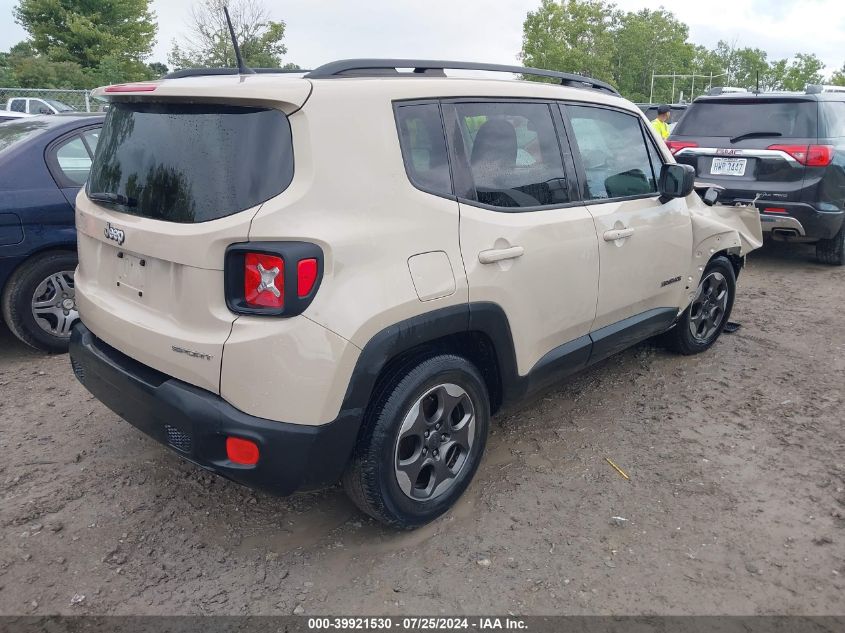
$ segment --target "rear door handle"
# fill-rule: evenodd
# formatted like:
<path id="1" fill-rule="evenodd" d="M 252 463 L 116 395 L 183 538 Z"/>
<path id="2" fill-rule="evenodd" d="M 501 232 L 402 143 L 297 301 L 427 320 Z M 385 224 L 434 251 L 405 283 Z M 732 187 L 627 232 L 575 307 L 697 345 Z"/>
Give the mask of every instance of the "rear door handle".
<path id="1" fill-rule="evenodd" d="M 603 237 L 604 240 L 610 242 L 629 237 L 634 234 L 634 228 L 630 228 L 614 229 L 604 232 Z"/>
<path id="2" fill-rule="evenodd" d="M 524 254 L 524 248 L 520 246 L 513 246 L 513 247 L 502 249 L 490 249 L 479 252 L 478 257 L 480 263 L 485 264 L 489 264 L 509 259 L 512 259 L 520 257 Z"/>

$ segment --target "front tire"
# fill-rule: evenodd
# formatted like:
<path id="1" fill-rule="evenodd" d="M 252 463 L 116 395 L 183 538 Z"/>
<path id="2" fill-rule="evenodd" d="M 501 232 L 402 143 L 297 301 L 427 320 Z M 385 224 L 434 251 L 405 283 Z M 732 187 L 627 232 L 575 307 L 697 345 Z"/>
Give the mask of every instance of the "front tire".
<path id="1" fill-rule="evenodd" d="M 736 279 L 733 267 L 729 260 L 720 256 L 710 261 L 703 273 L 695 296 L 674 327 L 664 335 L 664 340 L 668 348 L 677 353 L 688 355 L 700 353 L 712 346 L 720 335 L 729 319 L 734 301 L 736 289 Z"/>
<path id="2" fill-rule="evenodd" d="M 845 265 L 845 224 L 844 224 L 833 238 L 820 240 L 816 246 L 816 255 L 819 262 L 830 265 L 839 266 Z"/>
<path id="3" fill-rule="evenodd" d="M 400 371 L 381 391 L 365 418 L 352 460 L 343 478 L 345 491 L 362 511 L 390 526 L 402 529 L 412 529 L 430 522 L 448 510 L 466 489 L 478 468 L 486 443 L 490 414 L 489 398 L 485 383 L 477 368 L 464 358 L 452 355 L 439 355 L 422 361 Z"/>
<path id="4" fill-rule="evenodd" d="M 19 339 L 34 348 L 51 353 L 62 353 L 68 350 L 71 327 L 79 319 L 75 301 L 74 272 L 78 262 L 75 252 L 55 251 L 41 254 L 21 264 L 8 281 L 2 295 L 2 310 L 4 319 L 11 332 Z"/>

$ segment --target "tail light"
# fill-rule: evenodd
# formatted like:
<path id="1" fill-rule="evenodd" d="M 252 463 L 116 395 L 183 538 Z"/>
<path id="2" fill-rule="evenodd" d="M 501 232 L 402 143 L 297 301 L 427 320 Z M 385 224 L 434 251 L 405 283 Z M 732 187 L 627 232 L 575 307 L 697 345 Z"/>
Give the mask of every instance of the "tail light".
<path id="1" fill-rule="evenodd" d="M 803 145 L 775 144 L 768 147 L 769 150 L 782 151 L 793 157 L 796 161 L 803 165 L 813 167 L 820 167 L 829 165 L 832 161 L 834 156 L 834 147 L 830 145 Z"/>
<path id="2" fill-rule="evenodd" d="M 244 263 L 244 295 L 247 305 L 254 308 L 284 308 L 284 260 L 279 256 L 250 252 L 246 252 Z"/>
<path id="3" fill-rule="evenodd" d="M 240 314 L 275 316 L 294 316 L 304 311 L 312 301 L 319 287 L 323 270 L 323 254 L 321 248 L 315 244 L 303 242 L 248 242 L 232 245 L 227 249 L 224 270 L 224 281 L 226 302 L 231 311 Z"/>
<path id="4" fill-rule="evenodd" d="M 681 150 L 685 148 L 694 147 L 698 147 L 698 143 L 689 141 L 667 140 L 666 144 L 672 154 L 674 155 Z"/>

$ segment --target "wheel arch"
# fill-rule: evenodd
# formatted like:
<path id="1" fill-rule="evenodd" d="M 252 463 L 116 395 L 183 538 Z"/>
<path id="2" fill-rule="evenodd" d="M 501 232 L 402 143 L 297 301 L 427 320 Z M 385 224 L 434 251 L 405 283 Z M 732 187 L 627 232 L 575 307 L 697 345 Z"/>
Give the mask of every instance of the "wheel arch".
<path id="1" fill-rule="evenodd" d="M 443 353 L 457 354 L 472 362 L 483 376 L 489 393 L 491 412 L 497 411 L 503 403 L 509 400 L 515 389 L 516 367 L 514 348 L 507 317 L 500 306 L 490 303 L 472 303 L 447 307 L 419 315 L 388 327 L 376 334 L 363 348 L 355 367 L 342 404 L 342 411 L 353 413 L 361 420 L 381 396 L 383 389 L 394 380 L 397 375 L 424 358 Z"/>
<path id="2" fill-rule="evenodd" d="M 54 252 L 59 253 L 67 253 L 76 254 L 77 250 L 75 244 L 69 243 L 53 243 L 40 246 L 24 255 L 13 258 L 19 260 L 14 266 L 10 267 L 0 279 L 0 299 L 2 299 L 6 287 L 8 283 L 21 268 L 37 257 Z"/>

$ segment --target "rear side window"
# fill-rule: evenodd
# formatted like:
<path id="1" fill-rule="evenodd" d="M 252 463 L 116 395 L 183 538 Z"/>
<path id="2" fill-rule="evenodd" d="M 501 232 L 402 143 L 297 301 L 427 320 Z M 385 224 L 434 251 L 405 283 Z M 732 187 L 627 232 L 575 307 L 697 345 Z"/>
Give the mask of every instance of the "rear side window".
<path id="1" fill-rule="evenodd" d="M 829 138 L 845 137 L 845 102 L 836 102 L 832 101 L 823 103 L 823 109 L 825 117 L 825 130 L 821 135 Z"/>
<path id="2" fill-rule="evenodd" d="M 70 184 L 83 185 L 87 179 L 91 166 L 91 159 L 88 150 L 81 137 L 77 136 L 61 145 L 56 151 L 56 160 L 61 171 L 68 180 Z"/>
<path id="3" fill-rule="evenodd" d="M 649 147 L 643 134 L 640 117 L 609 109 L 586 106 L 567 106 L 566 110 L 570 119 L 586 178 L 585 197 L 590 200 L 597 200 L 650 194 L 657 191 L 655 172 L 649 154 Z"/>
<path id="4" fill-rule="evenodd" d="M 560 149 L 549 106 L 541 103 L 485 103 L 460 103 L 455 105 L 460 138 L 470 168 L 476 201 L 490 206 L 508 208 L 521 208 L 564 204 L 570 201 Z"/>
<path id="5" fill-rule="evenodd" d="M 403 105 L 396 106 L 396 117 L 402 151 L 407 174 L 412 183 L 419 189 L 441 195 L 452 195 L 452 186 L 445 138 L 438 103 L 425 104 Z"/>
<path id="6" fill-rule="evenodd" d="M 24 113 L 26 109 L 26 103 L 25 99 L 12 99 L 8 110 Z"/>
<path id="7" fill-rule="evenodd" d="M 734 137 L 756 133 L 760 135 L 767 134 L 767 138 L 815 138 L 817 134 L 817 101 L 787 100 L 766 100 L 733 99 L 721 101 L 713 100 L 697 101 L 688 108 L 683 118 L 673 132 L 675 136 L 719 137 Z"/>
<path id="8" fill-rule="evenodd" d="M 121 201 L 113 206 L 121 212 L 172 222 L 189 223 L 209 221 L 245 210 L 278 195 L 288 187 L 293 177 L 293 151 L 290 127 L 284 112 L 273 109 L 207 104 L 113 103 L 98 141 L 96 154 L 88 184 L 89 193 L 117 194 Z"/>

